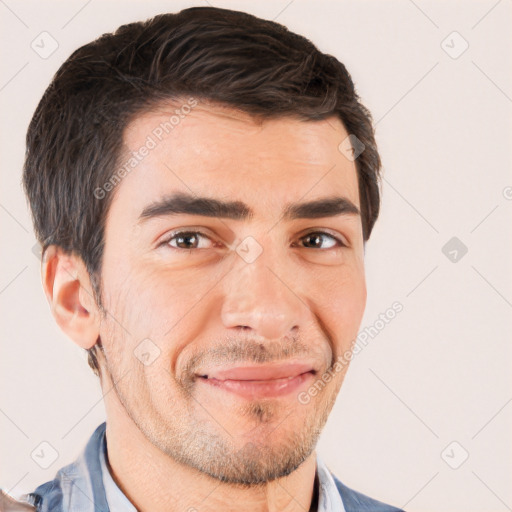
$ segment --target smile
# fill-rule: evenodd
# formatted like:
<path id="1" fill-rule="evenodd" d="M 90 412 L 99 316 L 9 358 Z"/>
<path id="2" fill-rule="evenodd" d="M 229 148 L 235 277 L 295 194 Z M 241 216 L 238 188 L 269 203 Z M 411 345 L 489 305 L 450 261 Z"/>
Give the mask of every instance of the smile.
<path id="1" fill-rule="evenodd" d="M 197 380 L 217 389 L 236 394 L 247 399 L 278 397 L 287 395 L 297 390 L 312 379 L 316 372 L 309 364 L 295 364 L 230 368 L 211 371 L 207 374 L 199 375 Z"/>

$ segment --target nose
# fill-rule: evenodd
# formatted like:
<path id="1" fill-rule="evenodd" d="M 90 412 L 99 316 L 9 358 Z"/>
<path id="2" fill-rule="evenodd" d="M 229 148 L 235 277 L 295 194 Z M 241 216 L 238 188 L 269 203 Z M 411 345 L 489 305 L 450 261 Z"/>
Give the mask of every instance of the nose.
<path id="1" fill-rule="evenodd" d="M 225 328 L 242 328 L 250 329 L 253 336 L 265 339 L 280 339 L 290 334 L 308 319 L 309 309 L 294 285 L 294 281 L 282 266 L 269 265 L 269 259 L 261 255 L 257 260 L 250 263 L 239 261 L 229 274 L 229 278 L 224 281 L 225 290 L 222 311 L 222 320 Z"/>

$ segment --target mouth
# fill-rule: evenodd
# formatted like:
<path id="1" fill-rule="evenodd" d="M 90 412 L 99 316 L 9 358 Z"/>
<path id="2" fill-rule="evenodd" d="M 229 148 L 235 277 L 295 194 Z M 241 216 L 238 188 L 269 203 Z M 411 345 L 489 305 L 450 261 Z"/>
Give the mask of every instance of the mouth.
<path id="1" fill-rule="evenodd" d="M 302 363 L 259 366 L 250 366 L 213 369 L 207 373 L 197 375 L 198 380 L 220 391 L 230 392 L 247 399 L 278 397 L 288 395 L 302 387 L 313 378 L 317 371 L 311 365 Z"/>

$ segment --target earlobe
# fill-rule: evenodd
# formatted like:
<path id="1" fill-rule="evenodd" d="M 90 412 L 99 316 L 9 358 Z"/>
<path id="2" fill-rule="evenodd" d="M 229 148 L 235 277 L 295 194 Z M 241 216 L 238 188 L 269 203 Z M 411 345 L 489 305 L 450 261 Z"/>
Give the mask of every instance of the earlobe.
<path id="1" fill-rule="evenodd" d="M 76 344 L 85 349 L 89 349 L 96 343 L 99 333 L 99 310 L 94 300 L 89 275 L 82 259 L 74 254 L 65 253 L 61 248 L 54 245 L 46 249 L 42 262 L 41 271 L 43 287 L 53 315 L 58 325 Z"/>

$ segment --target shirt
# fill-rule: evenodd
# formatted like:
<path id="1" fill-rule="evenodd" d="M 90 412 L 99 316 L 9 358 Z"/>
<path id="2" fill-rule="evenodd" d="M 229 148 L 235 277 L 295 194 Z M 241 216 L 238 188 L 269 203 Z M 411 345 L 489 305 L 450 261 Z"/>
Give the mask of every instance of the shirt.
<path id="1" fill-rule="evenodd" d="M 102 423 L 94 432 L 80 455 L 75 461 L 60 469 L 53 480 L 40 485 L 31 493 L 22 497 L 23 502 L 32 504 L 37 512 L 135 512 L 135 508 L 116 484 L 109 470 L 106 440 L 106 423 Z M 317 465 L 315 479 L 317 483 L 318 512 L 405 512 L 401 510 L 369 497 L 346 486 L 330 471 L 317 454 L 316 461 Z"/>

